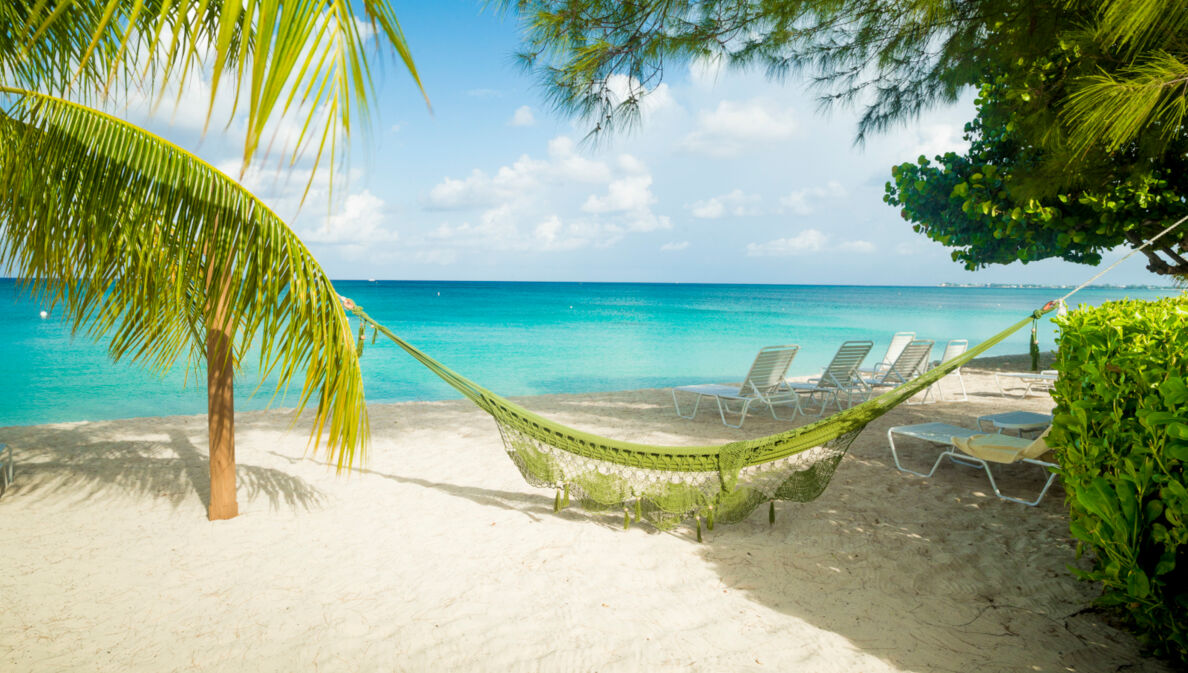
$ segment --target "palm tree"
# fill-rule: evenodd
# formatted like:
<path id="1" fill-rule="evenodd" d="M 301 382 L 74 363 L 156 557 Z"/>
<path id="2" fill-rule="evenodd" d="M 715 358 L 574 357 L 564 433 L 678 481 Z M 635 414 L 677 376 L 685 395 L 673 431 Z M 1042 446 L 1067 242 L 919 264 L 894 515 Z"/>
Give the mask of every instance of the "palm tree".
<path id="1" fill-rule="evenodd" d="M 210 122 L 216 94 L 225 87 L 234 91 L 234 109 L 246 119 L 243 168 L 264 153 L 271 124 L 288 119 L 301 127 L 288 161 L 312 156 L 314 170 L 333 170 L 342 158 L 341 146 L 374 97 L 369 66 L 363 52 L 367 31 L 398 57 L 421 86 L 401 29 L 387 0 L 362 0 L 362 13 L 348 0 L 6 0 L 0 8 L 0 264 L 24 279 L 32 292 L 63 311 L 75 329 L 95 337 L 110 336 L 110 356 L 140 361 L 161 372 L 180 363 L 207 368 L 211 479 L 209 519 L 236 517 L 232 376 L 251 345 L 259 352 L 261 376 L 277 375 L 279 391 L 305 375 L 298 409 L 316 403 L 311 444 L 328 452 L 340 470 L 362 458 L 369 430 L 356 346 L 337 293 L 310 252 L 276 214 L 235 181 L 196 156 L 143 129 L 95 107 L 147 95 L 159 100 L 201 73 L 211 78 Z"/>

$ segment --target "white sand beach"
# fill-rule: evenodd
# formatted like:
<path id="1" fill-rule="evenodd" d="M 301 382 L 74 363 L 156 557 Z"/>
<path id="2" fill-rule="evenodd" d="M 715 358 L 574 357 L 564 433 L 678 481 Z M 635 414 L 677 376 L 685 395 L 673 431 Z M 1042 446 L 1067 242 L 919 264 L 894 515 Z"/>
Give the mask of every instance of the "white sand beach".
<path id="1" fill-rule="evenodd" d="M 768 525 L 766 506 L 740 525 L 719 526 L 699 544 L 689 528 L 667 533 L 574 509 L 553 513 L 554 492 L 528 486 L 505 455 L 493 421 L 464 400 L 372 406 L 373 443 L 365 467 L 345 476 L 306 454 L 306 429 L 281 410 L 238 415 L 239 518 L 207 522 L 205 417 L 171 417 L 0 429 L 0 440 L 15 447 L 17 481 L 0 500 L 0 671 L 961 671 L 1164 671 L 1164 664 L 1142 657 L 1135 641 L 1088 608 L 1096 588 L 1073 578 L 1065 566 L 1077 565 L 1059 485 L 1037 509 L 997 500 L 982 472 L 949 464 L 928 480 L 894 470 L 884 435 L 888 426 L 937 420 L 969 425 L 978 414 L 1017 409 L 1048 411 L 1049 397 L 1003 398 L 989 375 L 966 371 L 971 401 L 901 406 L 868 427 L 848 453 L 825 495 L 809 504 L 778 503 L 775 525 Z M 692 444 L 771 434 L 790 425 L 758 414 L 740 430 L 725 428 L 707 408 L 693 422 L 676 418 L 666 389 L 527 398 L 524 404 L 562 422 L 610 436 L 651 443 Z M 1004 489 L 1033 494 L 1043 481 L 1035 469 L 1000 469 Z M 906 453 L 923 467 L 936 449 L 917 443 Z"/>

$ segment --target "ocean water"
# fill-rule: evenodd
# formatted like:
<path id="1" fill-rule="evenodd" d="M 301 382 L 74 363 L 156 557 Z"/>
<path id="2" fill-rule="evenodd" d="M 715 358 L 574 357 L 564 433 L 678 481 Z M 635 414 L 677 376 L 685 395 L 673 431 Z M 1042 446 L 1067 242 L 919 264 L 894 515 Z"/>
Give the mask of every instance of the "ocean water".
<path id="1" fill-rule="evenodd" d="M 741 379 L 760 346 L 797 343 L 801 348 L 790 372 L 796 376 L 815 373 L 825 366 L 842 340 L 871 339 L 876 343 L 867 364 L 881 357 L 893 332 L 906 330 L 936 341 L 935 358 L 949 339 L 965 338 L 975 345 L 1066 291 L 1040 288 L 992 288 L 394 281 L 340 281 L 336 289 L 364 307 L 375 318 L 445 364 L 492 390 L 509 395 L 620 390 Z M 52 316 L 40 318 L 42 307 L 22 295 L 15 281 L 0 279 L 0 426 L 205 412 L 205 372 L 173 371 L 161 377 L 133 363 L 112 363 L 103 344 L 71 335 L 69 326 Z M 458 395 L 394 345 L 382 339 L 366 347 L 362 361 L 368 398 L 373 402 L 449 399 Z M 274 399 L 269 384 L 257 391 L 257 380 L 249 370 L 237 380 L 237 409 L 292 406 L 296 393 Z M 1096 304 L 1119 298 L 1152 299 L 1179 291 L 1093 288 L 1080 291 L 1072 303 Z M 991 354 L 1024 353 L 1028 348 L 1029 330 L 1023 329 L 992 350 Z M 1041 320 L 1040 348 L 1054 348 L 1054 325 Z"/>

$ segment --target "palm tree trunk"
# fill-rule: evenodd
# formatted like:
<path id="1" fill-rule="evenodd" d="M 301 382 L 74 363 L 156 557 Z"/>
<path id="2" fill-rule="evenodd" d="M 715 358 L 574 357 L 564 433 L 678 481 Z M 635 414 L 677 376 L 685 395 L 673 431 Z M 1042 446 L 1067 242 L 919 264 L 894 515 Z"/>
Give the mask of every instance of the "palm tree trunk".
<path id="1" fill-rule="evenodd" d="M 208 423 L 210 490 L 208 517 L 210 521 L 234 518 L 238 515 L 236 488 L 234 420 L 234 399 L 233 324 L 229 312 L 230 276 L 217 281 L 208 266 L 207 288 L 206 341 L 208 395 Z"/>
<path id="2" fill-rule="evenodd" d="M 209 521 L 234 518 L 238 513 L 236 493 L 234 415 L 232 339 L 229 327 L 224 321 L 218 321 L 208 327 L 206 341 L 208 376 L 208 413 L 210 492 L 208 515 Z"/>

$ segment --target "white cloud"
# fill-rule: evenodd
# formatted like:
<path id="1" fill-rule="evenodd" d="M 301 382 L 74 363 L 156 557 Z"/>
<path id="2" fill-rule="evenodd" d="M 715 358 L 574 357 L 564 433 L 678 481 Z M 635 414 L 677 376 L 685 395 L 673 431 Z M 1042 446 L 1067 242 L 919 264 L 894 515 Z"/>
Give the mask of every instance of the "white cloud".
<path id="1" fill-rule="evenodd" d="M 968 146 L 968 142 L 962 138 L 962 131 L 959 125 L 943 123 L 927 124 L 916 130 L 912 139 L 914 143 L 906 153 L 905 160 L 914 161 L 916 157 L 923 155 L 929 159 L 950 152 L 963 152 Z"/>
<path id="2" fill-rule="evenodd" d="M 674 241 L 663 244 L 660 248 L 661 251 L 666 252 L 682 251 L 690 247 L 690 241 Z"/>
<path id="3" fill-rule="evenodd" d="M 670 217 L 652 212 L 656 199 L 651 190 L 653 179 L 645 163 L 630 154 L 620 154 L 607 162 L 581 155 L 572 139 L 561 135 L 548 142 L 546 159 L 535 159 L 525 154 L 512 165 L 499 168 L 493 175 L 477 169 L 465 178 L 446 178 L 431 188 L 421 201 L 427 210 L 478 210 L 477 219 L 469 219 L 460 224 L 441 223 L 423 236 L 424 242 L 434 241 L 456 247 L 528 251 L 562 251 L 614 245 L 628 232 L 643 232 L 672 228 Z M 605 191 L 590 193 L 588 185 L 604 186 Z M 422 242 L 410 241 L 407 245 L 418 245 Z"/>
<path id="4" fill-rule="evenodd" d="M 642 121 L 646 124 L 650 117 L 662 111 L 673 109 L 679 109 L 679 105 L 672 95 L 669 87 L 663 83 L 652 89 L 648 89 L 636 78 L 618 74 L 607 77 L 606 84 L 612 104 L 618 105 L 632 99 L 636 101 Z"/>
<path id="5" fill-rule="evenodd" d="M 401 125 L 399 124 L 393 124 L 390 128 L 390 132 L 393 133 L 398 133 L 401 129 Z"/>
<path id="6" fill-rule="evenodd" d="M 494 206 L 514 200 L 521 195 L 539 186 L 541 176 L 549 167 L 547 162 L 536 160 L 525 155 L 509 166 L 503 166 L 493 176 L 477 168 L 465 179 L 446 178 L 431 189 L 424 201 L 425 207 L 435 210 L 458 210 Z"/>
<path id="7" fill-rule="evenodd" d="M 519 127 L 527 127 L 535 125 L 536 121 L 530 106 L 524 105 L 515 110 L 512 117 L 508 122 L 508 126 Z"/>
<path id="8" fill-rule="evenodd" d="M 762 198 L 757 194 L 747 194 L 737 188 L 726 194 L 695 202 L 688 207 L 694 217 L 706 219 L 716 219 L 726 215 L 741 216 L 751 216 L 760 214 L 759 204 Z"/>
<path id="9" fill-rule="evenodd" d="M 643 162 L 629 154 L 621 154 L 618 159 L 617 163 L 619 168 L 626 173 L 643 173 L 648 171 Z"/>
<path id="10" fill-rule="evenodd" d="M 776 239 L 762 243 L 751 243 L 746 246 L 747 255 L 752 257 L 769 256 L 775 257 L 800 255 L 830 250 L 834 251 L 857 254 L 868 254 L 876 251 L 877 247 L 869 241 L 859 239 L 844 241 L 831 246 L 829 236 L 816 229 L 808 228 L 791 237 Z"/>
<path id="11" fill-rule="evenodd" d="M 796 215 L 809 215 L 815 211 L 817 201 L 833 198 L 839 198 L 846 195 L 846 190 L 838 181 L 829 181 L 824 188 L 820 186 L 796 190 L 780 197 L 781 212 L 789 212 Z"/>
<path id="12" fill-rule="evenodd" d="M 349 195 L 345 200 L 339 212 L 324 218 L 317 228 L 300 232 L 302 239 L 310 243 L 324 243 L 344 245 L 352 245 L 394 242 L 398 239 L 398 233 L 384 228 L 384 201 L 365 190 L 359 193 Z"/>
<path id="13" fill-rule="evenodd" d="M 836 246 L 837 250 L 862 254 L 871 253 L 876 250 L 876 246 L 871 242 L 864 240 L 855 240 L 841 243 Z"/>
<path id="14" fill-rule="evenodd" d="M 712 111 L 703 110 L 699 112 L 697 128 L 683 138 L 680 146 L 689 152 L 717 157 L 737 156 L 747 150 L 789 140 L 793 137 L 798 127 L 795 110 L 791 108 L 779 108 L 760 100 L 737 102 L 724 100 Z"/>
<path id="15" fill-rule="evenodd" d="M 747 245 L 746 250 L 748 256 L 756 257 L 765 256 L 792 256 L 818 252 L 824 249 L 828 240 L 827 236 L 818 230 L 809 228 L 789 238 L 781 238 L 761 243 L 751 243 Z"/>
<path id="16" fill-rule="evenodd" d="M 582 211 L 590 213 L 622 213 L 625 219 L 627 228 L 633 231 L 651 231 L 671 228 L 671 220 L 666 216 L 658 216 L 652 212 L 651 205 L 657 201 L 650 189 L 652 178 L 650 174 L 633 174 L 614 180 L 608 184 L 606 196 L 590 195 L 582 206 Z"/>
<path id="17" fill-rule="evenodd" d="M 581 207 L 583 211 L 592 213 L 623 212 L 646 210 L 656 200 L 649 189 L 653 178 L 649 175 L 633 175 L 615 180 L 608 184 L 606 196 L 590 195 Z"/>
<path id="18" fill-rule="evenodd" d="M 589 159 L 577 153 L 576 145 L 572 139 L 566 136 L 558 136 L 548 142 L 548 154 L 552 162 L 547 168 L 552 177 L 560 176 L 573 181 L 592 183 L 602 183 L 611 180 L 613 172 L 606 163 Z M 620 166 L 626 161 L 629 166 L 639 166 L 637 172 L 646 170 L 640 162 L 629 155 L 621 155 L 619 159 Z"/>

